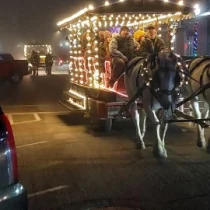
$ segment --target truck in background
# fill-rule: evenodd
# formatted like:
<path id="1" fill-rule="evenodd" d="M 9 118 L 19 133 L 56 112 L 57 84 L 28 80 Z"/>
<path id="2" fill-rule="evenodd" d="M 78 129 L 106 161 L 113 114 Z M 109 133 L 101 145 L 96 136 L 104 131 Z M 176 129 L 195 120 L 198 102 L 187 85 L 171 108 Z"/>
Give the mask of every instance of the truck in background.
<path id="1" fill-rule="evenodd" d="M 25 60 L 15 60 L 13 56 L 9 53 L 0 53 L 0 80 L 1 82 L 8 81 L 12 84 L 19 84 L 24 76 L 31 74 L 28 68 L 28 62 Z"/>

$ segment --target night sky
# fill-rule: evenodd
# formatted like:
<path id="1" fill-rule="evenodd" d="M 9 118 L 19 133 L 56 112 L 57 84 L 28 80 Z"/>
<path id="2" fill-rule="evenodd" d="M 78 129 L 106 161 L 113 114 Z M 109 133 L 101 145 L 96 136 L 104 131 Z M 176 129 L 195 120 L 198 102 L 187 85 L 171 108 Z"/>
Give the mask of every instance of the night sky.
<path id="1" fill-rule="evenodd" d="M 76 0 L 6 0 L 1 2 L 0 13 L 0 45 L 2 45 L 5 52 L 12 49 L 14 45 L 23 44 L 35 40 L 42 43 L 51 42 L 55 33 L 57 29 L 56 23 L 63 18 L 70 15 L 75 12 L 82 7 L 87 4 L 87 1 L 81 0 L 80 1 Z"/>
<path id="2" fill-rule="evenodd" d="M 55 40 L 55 36 L 57 28 L 56 23 L 60 20 L 71 15 L 79 10 L 92 3 L 95 5 L 97 4 L 103 4 L 106 0 L 2 0 L 0 10 L 0 50 L 10 51 L 19 44 L 24 44 L 30 42 L 34 40 L 41 43 L 54 44 Z M 202 1 L 208 1 L 206 0 L 199 0 Z M 185 0 L 185 2 L 189 1 L 189 0 Z M 192 1 L 198 1 L 196 0 L 190 0 Z"/>

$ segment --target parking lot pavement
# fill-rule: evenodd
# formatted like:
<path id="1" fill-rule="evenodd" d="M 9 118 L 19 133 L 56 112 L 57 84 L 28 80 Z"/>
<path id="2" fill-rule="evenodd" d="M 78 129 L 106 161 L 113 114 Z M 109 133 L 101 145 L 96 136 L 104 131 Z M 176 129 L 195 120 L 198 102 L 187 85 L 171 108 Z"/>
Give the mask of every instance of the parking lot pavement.
<path id="1" fill-rule="evenodd" d="M 154 131 L 150 128 L 145 138 L 147 149 L 143 151 L 136 150 L 132 137 L 135 133 L 132 122 L 115 122 L 113 130 L 109 133 L 104 133 L 95 128 L 78 113 L 71 113 L 56 102 L 62 97 L 62 92 L 69 87 L 67 75 L 51 75 L 53 76 L 26 77 L 17 88 L 7 85 L 0 87 L 0 101 L 3 108 L 12 123 L 17 148 L 20 180 L 28 191 L 29 205 L 29 210 L 90 210 L 116 206 L 127 207 L 145 210 L 209 210 L 210 190 L 209 180 L 210 162 L 209 155 L 203 150 L 196 147 L 196 136 L 195 130 L 182 125 L 170 125 L 166 140 L 166 144 L 169 156 L 167 160 L 158 160 L 153 157 L 152 148 L 154 141 Z"/>
<path id="2" fill-rule="evenodd" d="M 167 139 L 167 145 L 169 158 L 163 161 L 159 161 L 153 158 L 152 152 L 153 138 L 150 131 L 146 139 L 147 145 L 147 149 L 143 152 L 136 149 L 131 137 L 134 132 L 133 127 L 125 123 L 116 124 L 114 129 L 110 134 L 106 134 L 96 131 L 88 126 L 71 124 L 74 117 L 68 114 L 39 114 L 40 122 L 13 125 L 18 149 L 18 155 L 21 180 L 28 190 L 29 194 L 29 201 L 30 209 L 74 209 L 72 210 L 86 209 L 91 206 L 100 207 L 106 207 L 114 205 L 121 206 L 139 207 L 141 209 L 201 209 L 208 210 L 208 204 L 209 176 L 207 175 L 209 170 L 209 156 L 195 146 L 194 135 L 194 130 L 189 130 L 183 134 L 180 127 L 172 126 L 171 131 Z"/>

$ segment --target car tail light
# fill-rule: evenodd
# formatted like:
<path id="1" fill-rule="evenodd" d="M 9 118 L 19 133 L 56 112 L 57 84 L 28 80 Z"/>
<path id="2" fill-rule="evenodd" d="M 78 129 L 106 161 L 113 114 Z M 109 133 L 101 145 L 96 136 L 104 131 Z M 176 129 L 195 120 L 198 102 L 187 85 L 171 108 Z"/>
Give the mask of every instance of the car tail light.
<path id="1" fill-rule="evenodd" d="M 12 168 L 12 174 L 13 178 L 12 176 L 13 182 L 19 181 L 18 180 L 18 171 L 17 156 L 15 143 L 12 129 L 11 125 L 6 115 L 2 113 L 1 118 L 6 128 L 7 136 L 7 141 L 6 141 L 8 149 L 9 149 L 11 156 L 12 166 L 11 170 Z"/>

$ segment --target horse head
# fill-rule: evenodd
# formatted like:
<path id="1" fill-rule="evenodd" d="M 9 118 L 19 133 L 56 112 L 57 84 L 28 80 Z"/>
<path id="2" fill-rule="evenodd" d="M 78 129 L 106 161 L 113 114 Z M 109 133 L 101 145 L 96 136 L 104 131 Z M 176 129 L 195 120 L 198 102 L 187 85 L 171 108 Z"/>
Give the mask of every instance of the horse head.
<path id="1" fill-rule="evenodd" d="M 175 89 L 179 84 L 178 80 L 177 63 L 178 62 L 177 57 L 173 52 L 167 49 L 166 49 L 157 54 L 156 59 L 156 66 L 153 72 L 152 88 L 154 89 L 159 102 L 163 108 L 167 110 L 171 107 L 175 105 L 175 99 L 176 93 Z"/>

